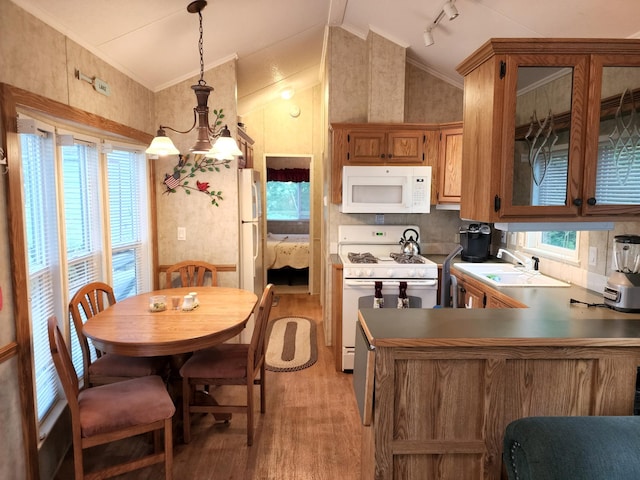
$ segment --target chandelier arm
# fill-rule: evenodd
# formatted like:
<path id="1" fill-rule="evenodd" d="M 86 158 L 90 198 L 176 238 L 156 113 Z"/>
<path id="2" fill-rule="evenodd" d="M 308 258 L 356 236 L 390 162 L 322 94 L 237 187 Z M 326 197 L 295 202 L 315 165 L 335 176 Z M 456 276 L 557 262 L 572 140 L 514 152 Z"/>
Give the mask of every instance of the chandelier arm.
<path id="1" fill-rule="evenodd" d="M 185 131 L 181 131 L 165 125 L 160 125 L 160 129 L 167 129 L 180 134 L 186 134 L 190 132 L 195 128 L 197 121 L 197 115 L 195 107 L 193 110 L 194 112 L 194 118 L 192 126 L 187 130 Z"/>

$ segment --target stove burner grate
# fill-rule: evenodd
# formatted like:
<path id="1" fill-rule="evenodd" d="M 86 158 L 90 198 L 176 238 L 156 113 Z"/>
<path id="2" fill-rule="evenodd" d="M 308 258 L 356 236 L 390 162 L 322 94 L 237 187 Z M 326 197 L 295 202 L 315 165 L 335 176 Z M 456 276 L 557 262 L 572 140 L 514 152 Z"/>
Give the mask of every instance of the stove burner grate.
<path id="1" fill-rule="evenodd" d="M 353 263 L 378 263 L 378 259 L 369 252 L 363 253 L 357 253 L 349 252 L 348 257 L 349 261 Z"/>
<path id="2" fill-rule="evenodd" d="M 401 264 L 421 264 L 425 263 L 423 257 L 416 255 L 401 254 L 395 253 L 390 253 L 390 257 L 398 263 Z"/>

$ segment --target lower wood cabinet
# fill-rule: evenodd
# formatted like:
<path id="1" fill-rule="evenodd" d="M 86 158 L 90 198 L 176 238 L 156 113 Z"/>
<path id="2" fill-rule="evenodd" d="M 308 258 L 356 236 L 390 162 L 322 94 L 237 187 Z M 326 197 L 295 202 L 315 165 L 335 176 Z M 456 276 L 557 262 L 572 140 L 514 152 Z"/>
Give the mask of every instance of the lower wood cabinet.
<path id="1" fill-rule="evenodd" d="M 527 306 L 515 300 L 501 292 L 457 270 L 453 267 L 452 274 L 455 275 L 458 281 L 458 308 L 526 308 Z"/>

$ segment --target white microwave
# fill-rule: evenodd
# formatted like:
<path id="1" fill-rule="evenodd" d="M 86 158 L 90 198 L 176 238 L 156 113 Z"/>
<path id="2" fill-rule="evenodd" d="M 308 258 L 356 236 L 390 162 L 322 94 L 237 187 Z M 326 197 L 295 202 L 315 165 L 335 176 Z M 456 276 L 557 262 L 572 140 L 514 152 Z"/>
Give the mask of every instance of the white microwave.
<path id="1" fill-rule="evenodd" d="M 342 200 L 341 213 L 430 213 L 431 181 L 431 166 L 344 166 L 343 170 L 342 185 Z"/>

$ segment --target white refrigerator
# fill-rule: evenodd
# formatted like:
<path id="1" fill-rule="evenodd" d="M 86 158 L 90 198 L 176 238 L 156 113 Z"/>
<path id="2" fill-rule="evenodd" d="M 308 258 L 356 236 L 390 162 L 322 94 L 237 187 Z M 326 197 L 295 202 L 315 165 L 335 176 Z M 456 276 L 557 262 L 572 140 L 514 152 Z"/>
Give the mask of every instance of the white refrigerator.
<path id="1" fill-rule="evenodd" d="M 262 209 L 260 173 L 252 169 L 240 169 L 239 174 L 239 185 L 240 235 L 239 250 L 240 288 L 254 292 L 260 297 L 264 288 L 263 256 L 261 228 Z M 241 342 L 249 342 L 253 328 L 254 322 L 251 318 L 241 336 Z"/>

